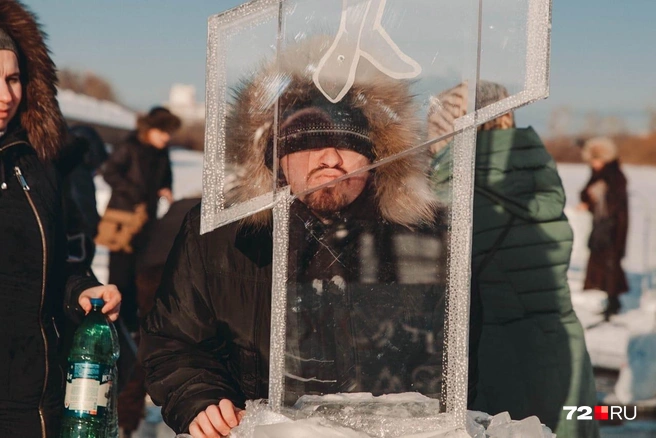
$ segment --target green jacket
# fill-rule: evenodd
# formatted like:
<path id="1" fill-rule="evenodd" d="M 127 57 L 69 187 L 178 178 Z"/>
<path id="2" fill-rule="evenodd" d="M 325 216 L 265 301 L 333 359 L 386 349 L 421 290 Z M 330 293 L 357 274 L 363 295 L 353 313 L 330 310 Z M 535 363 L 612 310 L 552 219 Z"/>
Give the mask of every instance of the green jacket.
<path id="1" fill-rule="evenodd" d="M 600 435 L 595 421 L 567 420 L 563 406 L 594 406 L 597 402 L 591 363 L 586 348 L 583 329 L 572 307 L 567 275 L 572 247 L 573 233 L 564 212 L 565 194 L 555 163 L 532 128 L 479 131 L 476 152 L 472 255 L 472 284 L 478 286 L 483 312 L 483 325 L 478 352 L 478 394 L 472 408 L 493 414 L 508 411 L 514 420 L 536 415 L 561 438 L 575 437 L 588 438 Z M 451 151 L 449 146 L 435 156 L 433 163 L 433 181 L 439 194 L 448 195 L 451 176 Z"/>

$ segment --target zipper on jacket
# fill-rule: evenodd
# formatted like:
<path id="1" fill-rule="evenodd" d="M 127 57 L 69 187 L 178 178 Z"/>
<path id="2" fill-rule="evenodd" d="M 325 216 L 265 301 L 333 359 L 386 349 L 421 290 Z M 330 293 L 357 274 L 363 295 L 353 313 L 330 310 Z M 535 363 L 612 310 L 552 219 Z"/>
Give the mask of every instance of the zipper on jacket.
<path id="1" fill-rule="evenodd" d="M 15 146 L 21 144 L 29 145 L 30 144 L 23 140 L 20 140 L 13 142 L 3 146 L 0 146 L 0 152 L 1 152 L 13 146 Z"/>
<path id="2" fill-rule="evenodd" d="M 7 190 L 7 183 L 5 177 L 5 165 L 0 160 L 0 190 Z M 17 145 L 22 144 L 28 145 L 28 143 L 22 140 L 19 140 L 0 147 L 0 153 L 12 147 Z"/>
<path id="3" fill-rule="evenodd" d="M 42 315 L 45 297 L 46 278 L 47 268 L 47 246 L 43 224 L 32 198 L 30 194 L 30 188 L 25 179 L 19 167 L 14 167 L 15 174 L 23 190 L 36 218 L 41 237 L 43 256 L 42 261 L 42 279 L 41 298 L 39 310 L 39 324 L 42 337 L 44 344 L 45 358 L 45 370 L 44 381 L 38 409 L 41 425 L 42 438 L 46 438 L 46 427 L 42 404 L 46 389 L 49 375 L 48 350 L 47 340 L 42 319 Z"/>

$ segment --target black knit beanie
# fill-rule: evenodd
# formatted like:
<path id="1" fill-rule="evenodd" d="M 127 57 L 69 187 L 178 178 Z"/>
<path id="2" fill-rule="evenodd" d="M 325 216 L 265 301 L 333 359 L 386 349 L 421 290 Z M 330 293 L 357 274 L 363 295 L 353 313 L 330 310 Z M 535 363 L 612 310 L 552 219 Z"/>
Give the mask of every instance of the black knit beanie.
<path id="1" fill-rule="evenodd" d="M 375 160 L 374 146 L 370 138 L 369 125 L 368 121 L 361 110 L 352 106 L 345 99 L 337 103 L 332 103 L 322 96 L 316 96 L 311 100 L 297 102 L 282 110 L 278 140 L 278 157 L 281 158 L 288 154 L 300 151 L 330 147 L 352 150 L 366 157 L 371 161 Z M 268 167 L 272 168 L 273 154 L 272 140 L 270 141 L 266 153 L 266 163 Z"/>

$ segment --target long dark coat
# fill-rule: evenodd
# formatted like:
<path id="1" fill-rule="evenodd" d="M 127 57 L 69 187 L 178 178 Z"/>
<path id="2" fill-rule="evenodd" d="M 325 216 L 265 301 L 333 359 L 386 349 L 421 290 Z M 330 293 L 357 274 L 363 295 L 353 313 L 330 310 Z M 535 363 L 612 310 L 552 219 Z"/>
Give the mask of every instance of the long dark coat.
<path id="1" fill-rule="evenodd" d="M 581 193 L 581 201 L 587 204 L 593 215 L 593 227 L 606 227 L 601 235 L 597 236 L 593 229 L 589 243 L 591 250 L 583 289 L 596 289 L 605 291 L 610 296 L 617 296 L 624 293 L 629 289 L 625 274 L 620 263 L 625 254 L 628 225 L 628 205 L 627 182 L 617 160 L 606 164 L 600 171 L 593 173 L 590 179 Z M 590 195 L 589 188 L 595 184 L 604 181 L 606 189 L 604 198 L 595 201 Z M 608 221 L 608 225 L 602 225 L 605 217 Z M 603 235 L 607 235 L 605 239 Z"/>

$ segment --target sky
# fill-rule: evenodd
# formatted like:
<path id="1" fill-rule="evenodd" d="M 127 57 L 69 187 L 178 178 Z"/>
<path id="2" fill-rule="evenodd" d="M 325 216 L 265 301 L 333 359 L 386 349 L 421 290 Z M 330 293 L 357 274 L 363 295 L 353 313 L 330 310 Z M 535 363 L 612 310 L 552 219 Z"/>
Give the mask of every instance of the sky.
<path id="1" fill-rule="evenodd" d="M 49 46 L 58 67 L 98 73 L 112 84 L 121 102 L 133 109 L 142 111 L 166 101 L 172 84 L 179 83 L 195 85 L 198 100 L 204 101 L 207 18 L 242 3 L 235 0 L 23 0 L 38 16 L 49 37 Z M 652 24 L 656 13 L 656 0 L 555 0 L 553 8 L 550 97 L 519 111 L 517 115 L 519 125 L 533 125 L 542 133 L 546 133 L 550 114 L 557 108 L 568 107 L 573 117 L 581 119 L 593 110 L 603 116 L 617 115 L 626 119 L 630 129 L 645 131 L 646 127 L 646 109 L 656 107 L 656 27 Z M 485 0 L 488 5 L 500 0 Z"/>

